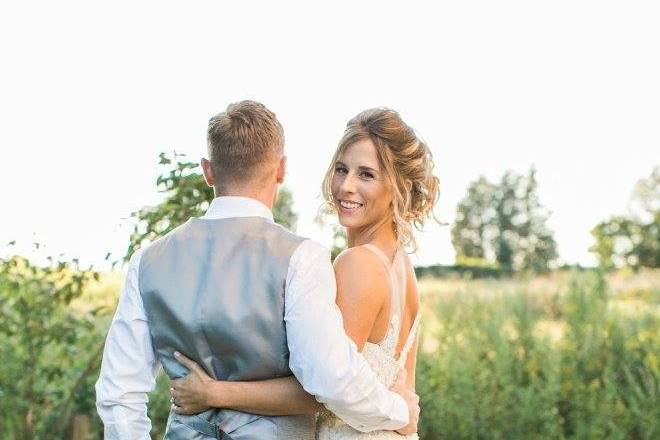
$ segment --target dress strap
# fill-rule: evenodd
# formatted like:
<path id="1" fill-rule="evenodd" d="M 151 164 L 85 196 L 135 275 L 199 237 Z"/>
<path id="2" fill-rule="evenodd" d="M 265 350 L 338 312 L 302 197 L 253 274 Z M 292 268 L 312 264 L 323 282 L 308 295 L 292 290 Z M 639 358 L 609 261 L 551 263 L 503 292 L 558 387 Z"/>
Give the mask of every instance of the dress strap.
<path id="1" fill-rule="evenodd" d="M 383 263 L 387 272 L 390 283 L 391 294 L 392 300 L 396 300 L 396 290 L 395 277 L 393 271 L 393 263 L 389 261 L 389 260 L 383 251 L 380 250 L 377 246 L 370 244 L 364 244 L 363 247 L 368 249 L 378 257 Z"/>
<path id="2" fill-rule="evenodd" d="M 364 244 L 363 246 L 371 251 L 379 257 L 388 270 L 388 272 L 390 272 L 392 267 L 392 263 L 382 250 L 380 249 L 376 246 L 372 244 L 368 243 L 369 244 Z"/>
<path id="3" fill-rule="evenodd" d="M 407 358 L 409 352 L 416 338 L 421 318 L 421 313 L 418 313 L 415 318 L 412 325 L 406 341 L 400 353 L 399 362 L 401 366 L 405 365 Z"/>

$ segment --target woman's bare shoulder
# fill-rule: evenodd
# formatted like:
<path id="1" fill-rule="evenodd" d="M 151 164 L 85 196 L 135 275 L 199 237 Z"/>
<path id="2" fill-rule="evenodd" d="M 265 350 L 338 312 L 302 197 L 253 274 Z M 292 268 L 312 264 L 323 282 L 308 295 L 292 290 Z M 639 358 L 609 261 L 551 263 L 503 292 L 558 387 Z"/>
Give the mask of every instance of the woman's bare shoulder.
<path id="1" fill-rule="evenodd" d="M 371 272 L 375 271 L 381 273 L 386 273 L 385 266 L 378 256 L 372 251 L 363 246 L 356 246 L 347 249 L 342 252 L 335 258 L 334 265 L 336 270 L 348 270 L 352 271 L 357 270 L 370 270 Z"/>
<path id="2" fill-rule="evenodd" d="M 335 272 L 339 286 L 350 289 L 351 294 L 359 294 L 363 292 L 382 294 L 383 298 L 386 298 L 389 290 L 389 276 L 383 263 L 378 256 L 368 249 L 362 246 L 358 246 L 347 249 L 337 256 L 334 262 Z"/>

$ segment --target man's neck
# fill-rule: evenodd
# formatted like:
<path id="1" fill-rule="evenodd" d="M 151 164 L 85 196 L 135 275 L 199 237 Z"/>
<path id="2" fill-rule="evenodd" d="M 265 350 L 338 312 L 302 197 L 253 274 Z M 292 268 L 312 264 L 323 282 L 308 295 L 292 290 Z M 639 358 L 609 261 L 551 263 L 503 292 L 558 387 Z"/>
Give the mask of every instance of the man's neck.
<path id="1" fill-rule="evenodd" d="M 276 186 L 275 188 L 271 188 L 261 189 L 257 191 L 246 189 L 248 188 L 236 188 L 220 190 L 218 188 L 214 188 L 215 197 L 229 196 L 250 198 L 258 201 L 267 207 L 272 211 L 275 201 L 275 197 L 277 190 Z"/>

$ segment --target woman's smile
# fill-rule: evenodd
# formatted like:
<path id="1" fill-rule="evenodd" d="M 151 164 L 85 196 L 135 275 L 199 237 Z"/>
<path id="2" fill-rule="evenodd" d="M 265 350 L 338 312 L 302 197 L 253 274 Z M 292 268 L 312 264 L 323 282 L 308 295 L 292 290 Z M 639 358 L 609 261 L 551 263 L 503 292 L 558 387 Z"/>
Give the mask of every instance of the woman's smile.
<path id="1" fill-rule="evenodd" d="M 350 215 L 357 214 L 360 209 L 364 206 L 364 204 L 348 200 L 339 200 L 339 207 L 342 215 Z"/>
<path id="2" fill-rule="evenodd" d="M 336 162 L 332 182 L 332 194 L 335 202 L 340 223 L 346 228 L 362 228 L 379 223 L 383 218 L 387 216 L 392 197 L 380 166 L 375 146 L 370 139 L 363 139 L 347 147 Z"/>

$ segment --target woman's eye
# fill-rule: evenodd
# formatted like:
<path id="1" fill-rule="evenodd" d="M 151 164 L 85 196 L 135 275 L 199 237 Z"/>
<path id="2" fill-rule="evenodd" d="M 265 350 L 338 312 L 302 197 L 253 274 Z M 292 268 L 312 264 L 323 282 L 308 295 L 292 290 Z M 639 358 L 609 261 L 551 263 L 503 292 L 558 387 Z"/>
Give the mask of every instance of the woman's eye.
<path id="1" fill-rule="evenodd" d="M 335 168 L 335 173 L 340 174 L 345 174 L 347 172 L 346 168 L 340 166 Z"/>
<path id="2" fill-rule="evenodd" d="M 360 177 L 361 177 L 365 179 L 373 179 L 374 177 L 375 176 L 371 173 L 366 171 L 364 171 L 360 173 Z"/>

